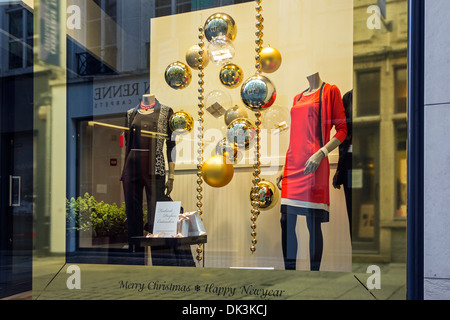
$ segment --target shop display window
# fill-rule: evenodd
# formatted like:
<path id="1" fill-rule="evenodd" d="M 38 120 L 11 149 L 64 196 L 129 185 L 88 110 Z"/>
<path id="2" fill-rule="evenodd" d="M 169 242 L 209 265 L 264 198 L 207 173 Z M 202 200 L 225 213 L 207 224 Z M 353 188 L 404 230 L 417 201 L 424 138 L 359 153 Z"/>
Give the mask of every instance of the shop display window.
<path id="1" fill-rule="evenodd" d="M 30 36 L 23 29 L 37 13 L 41 20 L 35 18 L 34 81 L 34 212 L 34 260 L 37 272 L 33 277 L 35 298 L 51 299 L 58 294 L 57 285 L 78 267 L 93 283 L 81 282 L 85 292 L 108 291 L 112 298 L 148 298 L 152 299 L 257 298 L 290 299 L 308 296 L 307 292 L 290 284 L 310 276 L 313 283 L 320 283 L 322 274 L 331 280 L 343 273 L 349 282 L 369 276 L 374 265 L 389 272 L 394 262 L 404 277 L 406 235 L 406 123 L 407 75 L 406 0 L 375 5 L 370 1 L 285 0 L 239 1 L 69 1 L 65 7 L 52 0 L 41 0 L 30 11 L 6 10 L 13 24 L 14 39 L 8 39 L 10 68 L 27 68 L 30 55 L 23 43 Z M 82 290 L 67 290 L 61 296 L 82 299 Z M 395 293 L 378 293 L 393 298 L 400 296 L 405 284 L 401 280 Z M 41 275 L 58 274 L 49 285 Z M 145 283 L 145 290 L 134 290 L 137 283 Z M 62 274 L 59 264 L 73 268 Z M 77 289 L 77 278 L 66 285 Z M 64 32 L 48 33 L 58 27 Z M 100 276 L 97 270 L 109 270 Z"/>

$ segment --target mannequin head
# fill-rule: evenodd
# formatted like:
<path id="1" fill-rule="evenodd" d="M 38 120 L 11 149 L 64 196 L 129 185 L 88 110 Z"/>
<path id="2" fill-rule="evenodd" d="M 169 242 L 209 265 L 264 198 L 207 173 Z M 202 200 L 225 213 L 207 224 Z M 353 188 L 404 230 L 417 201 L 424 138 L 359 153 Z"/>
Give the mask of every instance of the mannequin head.
<path id="1" fill-rule="evenodd" d="M 145 94 L 144 96 L 143 94 L 142 103 L 143 105 L 147 106 L 151 105 L 155 103 L 155 95 L 153 94 Z"/>

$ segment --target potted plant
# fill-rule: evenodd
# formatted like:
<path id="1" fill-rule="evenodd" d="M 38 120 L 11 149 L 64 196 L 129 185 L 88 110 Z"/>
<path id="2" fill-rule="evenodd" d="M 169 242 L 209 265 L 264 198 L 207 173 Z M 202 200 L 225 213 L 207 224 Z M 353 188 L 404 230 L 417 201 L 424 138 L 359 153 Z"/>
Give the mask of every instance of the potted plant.
<path id="1" fill-rule="evenodd" d="M 87 193 L 82 197 L 73 198 L 66 200 L 66 209 L 68 228 L 77 231 L 81 234 L 85 232 L 89 233 L 92 237 L 93 244 L 103 243 L 107 242 L 112 243 L 125 240 L 127 234 L 125 204 L 119 207 L 116 203 L 108 204 L 102 201 L 98 202 L 94 197 Z"/>

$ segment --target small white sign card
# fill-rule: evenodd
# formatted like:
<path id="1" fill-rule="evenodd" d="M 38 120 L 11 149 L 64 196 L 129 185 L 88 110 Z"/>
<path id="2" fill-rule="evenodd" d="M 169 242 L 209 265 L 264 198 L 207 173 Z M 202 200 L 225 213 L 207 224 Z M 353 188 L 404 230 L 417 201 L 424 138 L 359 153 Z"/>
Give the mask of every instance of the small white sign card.
<path id="1" fill-rule="evenodd" d="M 153 229 L 153 234 L 160 234 L 161 237 L 169 237 L 177 235 L 177 225 L 179 218 L 181 207 L 181 202 L 170 202 L 157 202 L 156 207 L 154 224 Z"/>

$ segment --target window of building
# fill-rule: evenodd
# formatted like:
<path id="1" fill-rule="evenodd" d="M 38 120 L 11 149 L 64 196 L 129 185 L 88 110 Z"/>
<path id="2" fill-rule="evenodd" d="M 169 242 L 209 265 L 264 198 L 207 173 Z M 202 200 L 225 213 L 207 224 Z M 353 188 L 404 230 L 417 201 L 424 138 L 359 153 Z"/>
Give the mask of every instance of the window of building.
<path id="1" fill-rule="evenodd" d="M 155 12 L 155 16 L 158 17 L 165 16 L 173 14 L 177 14 L 191 11 L 191 1 L 189 0 L 156 0 Z"/>
<path id="2" fill-rule="evenodd" d="M 398 113 L 406 113 L 407 111 L 407 68 L 405 67 L 399 67 L 395 69 L 395 112 Z"/>
<path id="3" fill-rule="evenodd" d="M 357 117 L 366 116 L 372 116 L 380 114 L 380 70 L 374 70 L 372 71 L 362 71 L 357 74 L 357 86 L 358 90 L 357 99 Z"/>
<path id="4" fill-rule="evenodd" d="M 111 73 L 117 66 L 117 0 L 94 0 L 95 5 L 93 10 L 88 10 L 87 15 L 86 41 L 89 51 L 78 55 L 79 64 L 82 66 L 79 70 L 81 75 L 89 75 Z"/>
<path id="5" fill-rule="evenodd" d="M 368 122 L 363 121 L 354 123 L 353 147 L 352 194 L 353 201 L 352 205 L 353 227 L 352 225 L 353 242 L 353 251 L 356 253 L 376 252 L 378 250 L 379 202 L 380 174 L 380 161 L 379 157 L 380 131 L 378 123 Z"/>
<path id="6" fill-rule="evenodd" d="M 7 10 L 9 31 L 8 46 L 9 46 L 8 67 L 11 70 L 33 66 L 33 14 L 21 6 L 12 6 Z"/>

